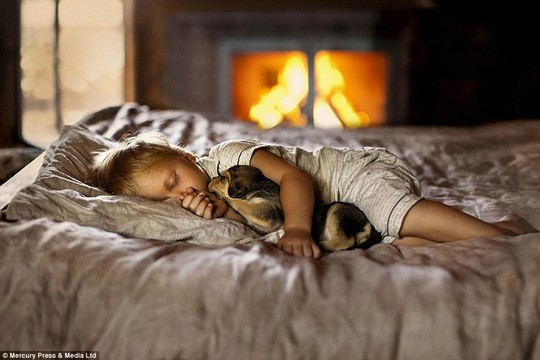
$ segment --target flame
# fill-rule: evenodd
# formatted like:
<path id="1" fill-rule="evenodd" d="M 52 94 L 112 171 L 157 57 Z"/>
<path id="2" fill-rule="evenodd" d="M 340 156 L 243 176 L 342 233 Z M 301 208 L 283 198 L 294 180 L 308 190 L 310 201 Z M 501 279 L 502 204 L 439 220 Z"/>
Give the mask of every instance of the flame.
<path id="1" fill-rule="evenodd" d="M 300 108 L 303 104 L 308 93 L 308 73 L 302 57 L 298 55 L 294 55 L 288 59 L 283 69 L 278 76 L 278 83 L 262 96 L 259 102 L 250 109 L 249 117 L 263 128 L 270 128 L 279 124 L 286 118 L 294 125 L 299 126 L 303 126 L 307 121 L 304 114 L 301 113 Z"/>
<path id="2" fill-rule="evenodd" d="M 301 55 L 293 55 L 287 60 L 285 65 L 279 74 L 277 83 L 262 95 L 258 103 L 251 107 L 249 114 L 250 119 L 256 122 L 263 128 L 270 128 L 276 126 L 285 121 L 295 126 L 302 126 L 306 124 L 307 120 L 301 109 L 305 104 L 308 94 L 309 82 L 307 64 Z M 370 117 L 366 112 L 356 111 L 353 105 L 345 94 L 345 80 L 343 74 L 332 62 L 329 52 L 319 52 L 315 60 L 316 95 L 313 111 L 315 127 L 341 127 L 356 128 L 370 125 Z"/>
<path id="3" fill-rule="evenodd" d="M 315 62 L 316 82 L 317 97 L 315 101 L 314 116 L 314 122 L 317 127 L 341 127 L 356 128 L 369 125 L 370 120 L 368 115 L 364 112 L 357 112 L 354 107 L 344 93 L 345 87 L 345 80 L 342 72 L 332 63 L 329 52 L 320 52 L 317 57 Z"/>

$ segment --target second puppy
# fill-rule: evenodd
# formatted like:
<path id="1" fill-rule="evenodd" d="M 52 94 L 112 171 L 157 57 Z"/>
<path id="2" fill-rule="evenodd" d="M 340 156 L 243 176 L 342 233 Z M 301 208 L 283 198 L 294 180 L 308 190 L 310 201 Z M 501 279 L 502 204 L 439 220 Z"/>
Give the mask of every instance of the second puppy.
<path id="1" fill-rule="evenodd" d="M 238 165 L 232 167 L 210 181 L 208 188 L 247 220 L 250 226 L 261 233 L 268 233 L 280 229 L 283 225 L 283 213 L 280 198 L 280 191 L 278 185 L 264 176 L 260 170 L 254 167 L 245 165 Z M 369 222 L 363 212 L 352 204 L 340 202 L 325 204 L 316 202 L 314 210 L 312 236 L 322 249 L 329 252 L 354 248 L 354 247 L 367 248 L 381 241 L 381 236 Z"/>

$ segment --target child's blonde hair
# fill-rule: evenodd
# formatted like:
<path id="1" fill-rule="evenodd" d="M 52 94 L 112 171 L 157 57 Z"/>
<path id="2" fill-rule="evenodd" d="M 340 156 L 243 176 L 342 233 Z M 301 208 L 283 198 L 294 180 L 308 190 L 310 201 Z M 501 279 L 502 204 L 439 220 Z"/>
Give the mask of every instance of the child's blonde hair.
<path id="1" fill-rule="evenodd" d="M 120 195 L 136 195 L 133 179 L 134 177 L 147 171 L 151 166 L 160 161 L 171 158 L 176 158 L 179 156 L 195 156 L 181 146 L 171 144 L 162 134 L 153 131 L 141 133 L 137 135 L 123 138 L 118 144 L 111 148 L 94 153 L 94 161 L 92 167 L 95 177 L 98 186 L 110 193 Z"/>

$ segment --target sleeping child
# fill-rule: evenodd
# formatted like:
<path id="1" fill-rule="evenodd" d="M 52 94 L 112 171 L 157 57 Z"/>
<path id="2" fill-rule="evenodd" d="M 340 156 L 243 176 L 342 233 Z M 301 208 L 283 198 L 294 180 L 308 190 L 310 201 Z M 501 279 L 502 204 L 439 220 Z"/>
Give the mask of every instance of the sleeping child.
<path id="1" fill-rule="evenodd" d="M 325 147 L 310 151 L 297 147 L 289 147 L 263 143 L 253 140 L 230 140 L 218 144 L 211 149 L 208 156 L 198 157 L 184 148 L 170 143 L 160 133 L 148 132 L 123 139 L 115 146 L 95 154 L 93 168 L 99 186 L 112 194 L 125 195 L 135 195 L 155 200 L 178 199 L 183 207 L 197 215 L 207 219 L 223 217 L 236 221 L 245 222 L 244 218 L 208 191 L 209 180 L 235 165 L 250 165 L 256 167 L 267 177 L 279 185 L 284 217 L 284 234 L 277 244 L 278 248 L 292 255 L 319 258 L 321 251 L 310 235 L 315 198 L 327 203 L 337 201 L 352 203 L 362 210 L 370 222 L 382 236 L 382 242 L 397 245 L 419 245 L 494 236 L 511 236 L 538 231 L 518 216 L 509 216 L 496 223 L 488 223 L 441 203 L 421 198 L 419 183 L 407 165 L 393 154 L 382 148 L 367 148 L 356 149 Z"/>

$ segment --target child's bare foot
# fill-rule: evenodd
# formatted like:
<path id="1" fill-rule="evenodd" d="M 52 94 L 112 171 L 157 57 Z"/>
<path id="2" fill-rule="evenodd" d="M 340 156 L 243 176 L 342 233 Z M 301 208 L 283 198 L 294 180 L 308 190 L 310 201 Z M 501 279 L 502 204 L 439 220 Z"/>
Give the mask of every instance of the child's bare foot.
<path id="1" fill-rule="evenodd" d="M 532 226 L 528 221 L 521 217 L 516 214 L 511 214 L 502 218 L 498 221 L 492 224 L 501 229 L 509 230 L 510 231 L 517 235 L 529 233 L 535 233 L 539 230 Z"/>

